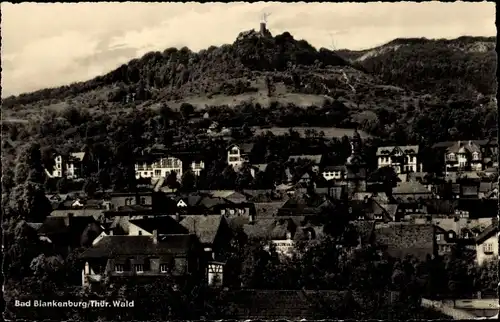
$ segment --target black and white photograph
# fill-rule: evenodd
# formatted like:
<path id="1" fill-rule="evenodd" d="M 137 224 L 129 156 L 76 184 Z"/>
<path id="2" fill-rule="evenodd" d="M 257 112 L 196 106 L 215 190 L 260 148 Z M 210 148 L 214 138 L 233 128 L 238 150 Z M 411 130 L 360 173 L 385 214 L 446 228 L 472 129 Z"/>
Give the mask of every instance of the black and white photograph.
<path id="1" fill-rule="evenodd" d="M 4 321 L 175 321 L 452 320 L 499 319 L 498 212 L 499 203 L 496 6 L 494 2 L 427 2 L 211 2 L 147 2 L 1 3 L 1 180 L 3 315 Z"/>

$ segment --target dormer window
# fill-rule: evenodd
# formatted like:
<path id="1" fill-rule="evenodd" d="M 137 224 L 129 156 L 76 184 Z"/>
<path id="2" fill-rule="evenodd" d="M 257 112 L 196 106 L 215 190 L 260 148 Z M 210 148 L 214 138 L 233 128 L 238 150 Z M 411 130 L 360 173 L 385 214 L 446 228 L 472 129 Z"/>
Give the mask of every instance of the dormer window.
<path id="1" fill-rule="evenodd" d="M 118 264 L 116 265 L 115 266 L 115 272 L 118 273 L 123 273 L 124 269 L 124 265 Z"/>
<path id="2" fill-rule="evenodd" d="M 226 210 L 225 209 L 221 209 L 221 215 L 225 215 L 226 214 Z"/>
<path id="3" fill-rule="evenodd" d="M 235 211 L 234 209 L 230 209 L 229 212 L 230 215 L 234 215 Z"/>
<path id="4" fill-rule="evenodd" d="M 454 235 L 451 231 L 449 234 L 449 238 L 453 238 L 453 234 Z"/>
<path id="5" fill-rule="evenodd" d="M 358 220 L 364 220 L 364 216 L 358 216 Z"/>
<path id="6" fill-rule="evenodd" d="M 160 272 L 163 273 L 169 272 L 168 271 L 168 265 L 166 264 L 160 264 Z"/>
<path id="7" fill-rule="evenodd" d="M 483 252 L 487 254 L 492 253 L 493 251 L 493 244 L 491 243 L 487 243 L 483 245 Z"/>
<path id="8" fill-rule="evenodd" d="M 457 160 L 456 159 L 456 157 L 454 153 L 451 153 L 447 155 L 448 159 L 448 160 L 453 161 Z"/>
<path id="9" fill-rule="evenodd" d="M 439 241 L 441 240 L 441 234 L 437 234 L 436 236 L 436 240 Z"/>
<path id="10" fill-rule="evenodd" d="M 478 152 L 474 152 L 473 155 L 473 160 L 479 160 L 479 153 Z"/>

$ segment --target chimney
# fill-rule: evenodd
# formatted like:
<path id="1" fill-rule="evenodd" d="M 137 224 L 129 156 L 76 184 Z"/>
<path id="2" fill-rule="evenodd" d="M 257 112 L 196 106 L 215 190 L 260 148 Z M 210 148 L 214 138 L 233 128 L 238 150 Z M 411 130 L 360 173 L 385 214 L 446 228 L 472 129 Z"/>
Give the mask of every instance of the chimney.
<path id="1" fill-rule="evenodd" d="M 462 146 L 462 141 L 459 140 L 458 143 L 459 146 Z"/>
<path id="2" fill-rule="evenodd" d="M 157 230 L 153 230 L 153 243 L 156 244 L 158 243 L 158 234 Z"/>
<path id="3" fill-rule="evenodd" d="M 471 145 L 472 147 L 472 141 L 470 139 L 468 143 L 470 147 Z"/>
<path id="4" fill-rule="evenodd" d="M 113 230 L 110 230 L 108 235 L 111 236 L 113 236 Z"/>

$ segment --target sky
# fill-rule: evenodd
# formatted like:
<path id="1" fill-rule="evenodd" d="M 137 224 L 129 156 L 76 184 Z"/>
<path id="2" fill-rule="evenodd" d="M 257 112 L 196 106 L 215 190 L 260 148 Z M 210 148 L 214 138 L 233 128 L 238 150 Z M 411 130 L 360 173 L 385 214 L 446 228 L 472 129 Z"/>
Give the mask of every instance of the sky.
<path id="1" fill-rule="evenodd" d="M 268 13 L 267 26 L 273 35 L 288 31 L 297 39 L 304 39 L 317 48 L 321 47 L 353 50 L 371 48 L 398 38 L 416 37 L 437 38 L 456 38 L 464 35 L 477 36 L 496 36 L 494 2 L 467 3 L 463 2 L 445 3 L 432 1 L 425 3 L 402 2 L 398 3 L 289 3 L 269 2 L 247 3 L 243 2 L 225 3 L 91 3 L 25 3 L 19 4 L 1 3 L 2 19 L 1 25 L 2 41 L 1 55 L 2 69 L 2 97 L 87 80 L 106 73 L 125 63 L 150 51 L 162 51 L 170 47 L 187 47 L 196 51 L 213 45 L 217 46 L 233 42 L 241 31 L 258 28 L 263 13 Z"/>

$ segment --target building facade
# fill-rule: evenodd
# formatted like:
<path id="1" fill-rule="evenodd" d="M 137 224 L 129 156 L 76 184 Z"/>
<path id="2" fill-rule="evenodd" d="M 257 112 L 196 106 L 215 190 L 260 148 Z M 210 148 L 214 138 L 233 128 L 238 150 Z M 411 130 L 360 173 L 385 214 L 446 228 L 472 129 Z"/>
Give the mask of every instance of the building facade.
<path id="1" fill-rule="evenodd" d="M 377 152 L 378 168 L 387 167 L 392 167 L 397 174 L 412 172 L 418 172 L 421 170 L 418 162 L 418 158 L 419 146 L 389 146 L 387 147 L 378 147 Z"/>

